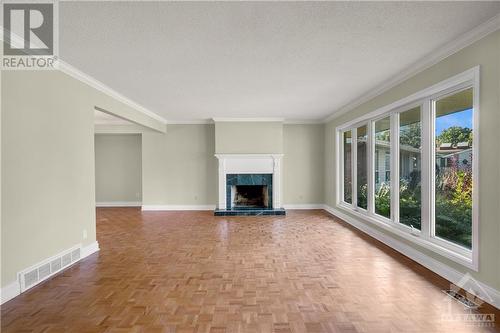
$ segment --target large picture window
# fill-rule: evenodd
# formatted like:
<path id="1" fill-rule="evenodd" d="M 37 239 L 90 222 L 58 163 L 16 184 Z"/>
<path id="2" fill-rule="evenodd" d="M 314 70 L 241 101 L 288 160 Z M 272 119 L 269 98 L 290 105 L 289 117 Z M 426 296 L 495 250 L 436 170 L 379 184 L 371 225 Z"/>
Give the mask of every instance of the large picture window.
<path id="1" fill-rule="evenodd" d="M 342 142 L 342 155 L 338 160 L 342 161 L 343 188 L 339 205 L 344 208 L 353 210 L 359 216 L 395 232 L 399 235 L 474 269 L 477 269 L 477 201 L 477 135 L 478 93 L 479 69 L 474 68 L 413 95 L 382 108 L 338 128 Z"/>

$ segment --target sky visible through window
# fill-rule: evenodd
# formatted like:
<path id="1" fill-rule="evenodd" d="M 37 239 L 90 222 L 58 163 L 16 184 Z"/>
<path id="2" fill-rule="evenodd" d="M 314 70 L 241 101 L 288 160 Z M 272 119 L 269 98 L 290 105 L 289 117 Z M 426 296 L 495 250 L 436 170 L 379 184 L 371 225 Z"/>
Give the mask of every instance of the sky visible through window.
<path id="1" fill-rule="evenodd" d="M 435 128 L 436 132 L 436 136 L 440 135 L 443 131 L 450 127 L 454 126 L 465 127 L 472 129 L 473 109 L 469 109 L 439 117 L 436 119 Z"/>

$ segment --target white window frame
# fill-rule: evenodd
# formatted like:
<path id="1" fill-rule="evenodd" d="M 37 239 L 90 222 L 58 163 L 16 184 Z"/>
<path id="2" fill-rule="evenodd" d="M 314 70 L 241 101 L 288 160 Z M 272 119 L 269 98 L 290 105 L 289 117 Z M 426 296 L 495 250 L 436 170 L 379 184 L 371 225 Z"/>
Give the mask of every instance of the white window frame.
<path id="1" fill-rule="evenodd" d="M 345 173 L 344 166 L 345 161 L 343 160 L 342 160 L 339 165 L 340 169 L 340 171 L 339 169 L 341 176 L 338 178 L 342 180 L 339 185 L 341 196 L 342 197 L 338 199 L 345 205 L 352 205 L 353 200 L 354 200 L 352 191 L 352 187 L 353 171 L 351 166 L 351 203 L 349 203 L 345 201 L 344 182 L 345 176 L 344 178 Z M 352 166 L 353 156 L 353 132 L 350 128 L 349 130 L 346 130 L 339 133 L 340 135 L 339 156 L 343 156 L 341 157 L 344 158 L 344 133 L 349 132 L 351 132 L 351 164 Z"/>
<path id="2" fill-rule="evenodd" d="M 337 207 L 348 211 L 361 219 L 374 224 L 422 247 L 430 250 L 473 270 L 478 271 L 479 267 L 479 193 L 479 118 L 480 110 L 479 101 L 480 65 L 472 68 L 411 95 L 344 124 L 336 128 L 336 140 L 341 139 L 342 144 L 337 145 L 337 184 L 341 184 L 337 189 Z M 434 105 L 436 100 L 469 88 L 473 88 L 473 128 L 474 138 L 472 147 L 474 156 L 472 161 L 473 179 L 472 246 L 471 250 L 434 235 L 434 185 L 435 160 Z M 421 106 L 421 125 L 422 137 L 421 162 L 421 180 L 422 192 L 421 205 L 422 213 L 421 230 L 411 228 L 399 222 L 399 114 L 418 106 Z M 375 214 L 374 203 L 375 169 L 374 122 L 388 116 L 391 118 L 391 219 Z M 367 124 L 368 134 L 367 160 L 368 166 L 368 210 L 357 207 L 357 128 Z M 351 156 L 352 204 L 344 203 L 343 172 L 343 132 L 351 130 Z"/>
<path id="3" fill-rule="evenodd" d="M 353 131 L 356 135 L 354 143 L 355 147 L 355 158 L 351 167 L 353 174 L 353 194 L 355 188 L 356 200 L 353 199 L 353 204 L 354 210 L 360 212 L 365 213 L 369 213 L 369 201 L 368 199 L 370 191 L 370 168 L 369 170 L 370 164 L 370 148 L 371 144 L 370 133 L 370 122 L 364 122 L 356 125 L 353 129 Z M 367 170 L 367 209 L 358 206 L 357 179 L 357 160 L 358 154 L 357 147 L 358 147 L 357 143 L 358 137 L 357 132 L 357 128 L 366 126 L 367 130 L 366 154 Z"/>

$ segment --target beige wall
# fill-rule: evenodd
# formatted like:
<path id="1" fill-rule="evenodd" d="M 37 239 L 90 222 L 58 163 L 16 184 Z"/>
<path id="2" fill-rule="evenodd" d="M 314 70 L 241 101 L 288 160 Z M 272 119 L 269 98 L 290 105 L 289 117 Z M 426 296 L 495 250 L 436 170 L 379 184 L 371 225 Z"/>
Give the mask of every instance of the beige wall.
<path id="1" fill-rule="evenodd" d="M 331 184 L 325 187 L 325 197 L 328 205 L 335 206 L 336 199 L 334 190 L 337 185 L 335 178 L 335 128 L 344 123 L 383 106 L 391 103 L 477 65 L 481 65 L 480 100 L 480 131 L 479 146 L 481 155 L 479 165 L 479 178 L 480 249 L 479 272 L 473 272 L 447 259 L 415 245 L 375 226 L 379 231 L 387 234 L 462 272 L 468 272 L 481 281 L 499 290 L 500 286 L 500 261 L 498 257 L 500 253 L 500 225 L 499 221 L 500 209 L 498 202 L 500 195 L 500 175 L 496 170 L 500 170 L 500 150 L 498 146 L 500 139 L 500 79 L 500 32 L 496 32 L 440 62 L 381 95 L 363 104 L 346 114 L 328 123 L 326 128 L 325 137 L 326 160 L 325 165 L 325 184 Z"/>
<path id="2" fill-rule="evenodd" d="M 142 167 L 143 183 L 143 205 L 215 205 L 217 194 L 216 178 L 217 174 L 217 161 L 214 156 L 215 148 L 214 125 L 167 125 L 167 134 L 143 133 L 142 143 L 143 163 Z"/>
<path id="3" fill-rule="evenodd" d="M 263 153 L 283 153 L 283 122 L 215 122 L 215 152 L 221 154 L 233 154 L 238 153 L 242 154 Z"/>
<path id="4" fill-rule="evenodd" d="M 2 151 L 1 170 L 2 174 L 1 201 L 1 287 L 16 281 L 16 273 L 36 263 L 80 243 L 85 246 L 96 241 L 95 224 L 94 106 L 99 106 L 118 113 L 132 114 L 136 111 L 81 82 L 58 71 L 2 71 L 1 93 L 2 101 L 1 137 Z M 83 237 L 83 230 L 87 230 L 87 238 Z"/>
<path id="5" fill-rule="evenodd" d="M 142 163 L 141 142 L 141 134 L 95 134 L 95 170 L 96 192 L 96 200 L 97 204 L 101 203 L 124 202 L 141 202 L 142 198 L 142 174 L 141 167 Z"/>
<path id="6" fill-rule="evenodd" d="M 217 200 L 217 160 L 214 156 L 215 152 L 215 144 L 216 128 L 212 125 L 167 125 L 167 134 L 143 133 L 142 142 L 143 164 L 143 205 L 215 205 Z M 283 174 L 283 192 L 284 204 L 323 204 L 323 184 L 322 180 L 324 164 L 324 125 L 286 125 L 282 127 L 284 147 Z M 231 151 L 241 153 L 250 151 L 242 149 L 237 151 L 234 142 L 221 144 L 226 147 L 233 144 Z M 252 154 L 263 151 L 251 150 Z"/>
<path id="7" fill-rule="evenodd" d="M 284 125 L 283 130 L 284 155 L 283 160 L 283 201 L 285 205 L 316 204 L 324 204 L 324 189 L 323 185 L 324 165 L 324 124 L 308 124 L 306 125 Z"/>
<path id="8" fill-rule="evenodd" d="M 42 260 L 79 243 L 89 244 L 95 241 L 94 185 L 93 108 L 91 101 L 91 91 L 81 83 L 63 74 L 53 71 L 5 71 L 2 75 L 2 148 L 2 287 L 16 280 L 16 273 Z M 83 240 L 83 230 L 87 230 L 88 238 Z"/>

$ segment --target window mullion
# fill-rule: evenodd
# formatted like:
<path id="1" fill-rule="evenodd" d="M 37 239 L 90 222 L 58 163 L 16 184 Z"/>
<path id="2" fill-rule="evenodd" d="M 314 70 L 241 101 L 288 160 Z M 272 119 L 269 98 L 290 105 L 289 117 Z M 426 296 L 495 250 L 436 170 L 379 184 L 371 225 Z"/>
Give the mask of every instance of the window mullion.
<path id="1" fill-rule="evenodd" d="M 422 127 L 421 140 L 422 147 L 421 150 L 421 194 L 422 198 L 421 211 L 421 233 L 422 237 L 427 239 L 431 237 L 433 226 L 433 202 L 434 174 L 435 166 L 433 162 L 434 141 L 433 128 L 433 109 L 431 106 L 432 101 L 429 99 L 424 102 L 421 114 Z"/>
<path id="2" fill-rule="evenodd" d="M 372 214 L 375 212 L 375 206 L 374 202 L 375 196 L 374 197 L 375 181 L 375 151 L 374 126 L 374 122 L 370 121 L 367 125 L 367 161 L 368 165 L 367 167 L 368 173 L 367 178 L 368 182 L 367 195 L 367 208 L 369 213 Z"/>
<path id="3" fill-rule="evenodd" d="M 338 157 L 339 178 L 337 200 L 338 203 L 345 202 L 345 190 L 344 186 L 345 178 L 345 151 L 344 147 L 345 141 L 345 135 L 346 131 L 338 131 L 337 134 L 338 151 L 339 151 Z"/>
<path id="4" fill-rule="evenodd" d="M 357 128 L 353 128 L 352 131 L 351 137 L 352 144 L 351 151 L 352 155 L 351 162 L 351 169 L 352 177 L 351 175 L 352 183 L 352 205 L 355 210 L 357 207 Z"/>
<path id="5" fill-rule="evenodd" d="M 391 220 L 395 223 L 399 223 L 399 113 L 395 113 L 391 115 L 390 143 L 390 156 L 391 160 L 390 163 L 391 167 L 390 174 L 390 181 L 391 187 L 390 191 L 391 205 Z"/>

